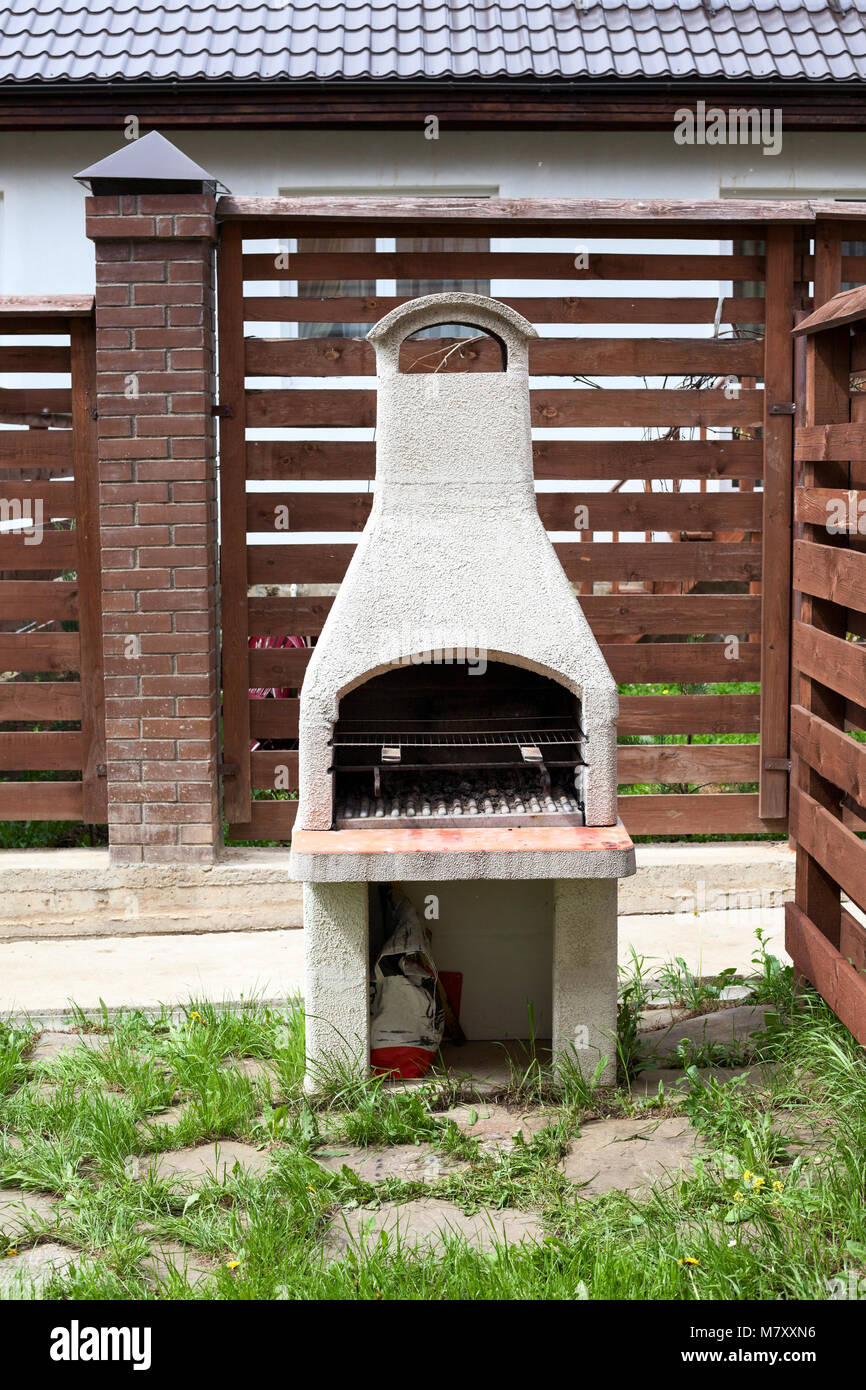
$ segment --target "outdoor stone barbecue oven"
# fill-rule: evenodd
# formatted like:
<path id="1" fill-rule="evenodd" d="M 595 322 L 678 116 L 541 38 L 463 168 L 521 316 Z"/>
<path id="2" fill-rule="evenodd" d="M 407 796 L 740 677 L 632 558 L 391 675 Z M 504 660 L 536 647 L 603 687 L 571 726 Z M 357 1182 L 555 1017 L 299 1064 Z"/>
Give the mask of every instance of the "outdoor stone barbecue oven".
<path id="1" fill-rule="evenodd" d="M 461 1025 L 469 1039 L 551 1038 L 555 1056 L 566 1050 L 591 1072 L 604 1054 L 612 1076 L 616 1011 L 616 879 L 634 872 L 634 849 L 617 816 L 616 746 L 617 688 L 539 517 L 534 490 L 528 380 L 528 343 L 537 333 L 519 314 L 487 297 L 450 292 L 414 300 L 388 314 L 367 335 L 376 348 L 378 381 L 377 466 L 373 509 L 309 664 L 300 697 L 299 796 L 290 873 L 304 884 L 308 1082 L 328 1054 L 368 1064 L 370 883 L 397 883 L 419 909 L 434 901 L 433 954 L 438 968 L 463 974 Z M 421 329 L 456 323 L 494 337 L 502 354 L 502 372 L 401 371 L 400 345 Z"/>

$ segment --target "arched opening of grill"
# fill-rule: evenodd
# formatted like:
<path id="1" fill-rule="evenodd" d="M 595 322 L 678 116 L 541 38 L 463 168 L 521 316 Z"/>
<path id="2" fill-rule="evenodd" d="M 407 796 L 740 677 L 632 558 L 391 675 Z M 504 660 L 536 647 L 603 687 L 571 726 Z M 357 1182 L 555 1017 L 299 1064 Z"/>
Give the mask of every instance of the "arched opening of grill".
<path id="1" fill-rule="evenodd" d="M 397 666 L 355 688 L 342 699 L 333 737 L 334 819 L 336 827 L 388 824 L 397 827 L 418 825 L 467 826 L 583 825 L 584 821 L 583 775 L 585 735 L 581 727 L 580 703 L 570 691 L 548 677 L 497 660 L 474 665 L 443 660 Z"/>

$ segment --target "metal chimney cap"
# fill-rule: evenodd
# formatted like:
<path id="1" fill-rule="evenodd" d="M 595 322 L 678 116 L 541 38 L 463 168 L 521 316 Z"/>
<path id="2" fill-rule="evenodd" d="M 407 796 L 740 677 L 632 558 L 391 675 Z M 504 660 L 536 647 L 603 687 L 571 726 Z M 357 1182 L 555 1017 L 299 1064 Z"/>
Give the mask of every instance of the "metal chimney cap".
<path id="1" fill-rule="evenodd" d="M 75 175 L 75 179 L 96 195 L 104 195 L 140 192 L 159 193 L 203 193 L 213 195 L 218 191 L 227 192 L 225 185 L 198 165 L 158 132 L 152 132 L 140 139 L 127 143 L 124 147 Z"/>

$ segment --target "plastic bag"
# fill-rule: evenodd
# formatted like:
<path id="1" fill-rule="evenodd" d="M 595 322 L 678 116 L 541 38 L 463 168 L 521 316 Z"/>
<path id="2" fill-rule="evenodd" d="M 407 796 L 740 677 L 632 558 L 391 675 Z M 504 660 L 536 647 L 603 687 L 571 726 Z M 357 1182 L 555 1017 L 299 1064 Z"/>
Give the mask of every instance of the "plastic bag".
<path id="1" fill-rule="evenodd" d="M 371 1010 L 371 1065 L 374 1072 L 408 1079 L 423 1076 L 431 1066 L 442 1040 L 443 1020 L 437 985 L 437 973 L 431 957 L 429 936 L 408 899 L 392 890 L 389 916 L 393 929 L 380 951 L 375 964 Z"/>

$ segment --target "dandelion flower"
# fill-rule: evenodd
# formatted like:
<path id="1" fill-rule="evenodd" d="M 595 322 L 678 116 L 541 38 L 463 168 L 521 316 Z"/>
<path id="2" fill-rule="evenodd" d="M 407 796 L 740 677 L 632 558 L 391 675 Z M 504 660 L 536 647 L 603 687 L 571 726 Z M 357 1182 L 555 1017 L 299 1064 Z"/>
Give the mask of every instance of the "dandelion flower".
<path id="1" fill-rule="evenodd" d="M 240 1267 L 240 1261 L 236 1260 L 233 1260 L 226 1262 L 226 1268 L 233 1270 Z"/>
<path id="2" fill-rule="evenodd" d="M 6 1250 L 6 1257 L 13 1257 L 18 1255 L 20 1253 L 15 1247 L 11 1247 Z"/>
<path id="3" fill-rule="evenodd" d="M 201 1016 L 199 1012 L 193 1011 L 189 1015 L 190 1019 L 194 1019 L 201 1020 Z"/>
<path id="4" fill-rule="evenodd" d="M 698 1266 L 700 1262 L 696 1259 L 691 1257 L 686 1257 L 682 1263 L 687 1265 Z"/>

